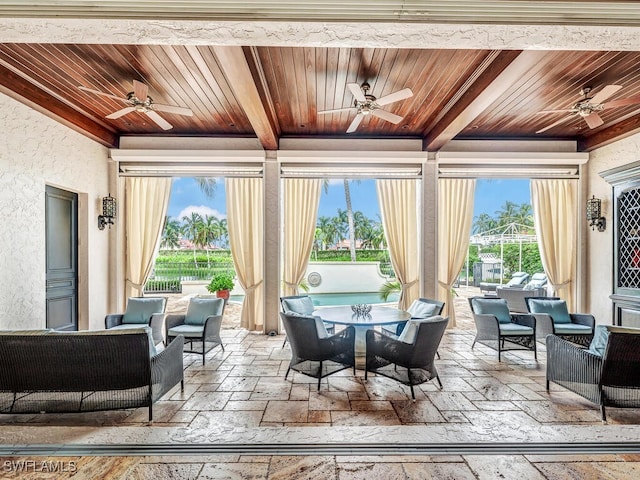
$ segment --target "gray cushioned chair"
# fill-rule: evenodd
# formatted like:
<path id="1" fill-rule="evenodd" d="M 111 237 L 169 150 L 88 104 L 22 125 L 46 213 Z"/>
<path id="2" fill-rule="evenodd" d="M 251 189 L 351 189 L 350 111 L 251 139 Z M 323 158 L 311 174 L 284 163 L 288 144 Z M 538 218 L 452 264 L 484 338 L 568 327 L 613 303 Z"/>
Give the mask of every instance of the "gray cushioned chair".
<path id="1" fill-rule="evenodd" d="M 280 297 L 281 306 L 284 313 L 290 313 L 292 312 L 298 314 L 312 316 L 315 307 L 310 296 L 306 295 L 298 295 L 294 296 L 288 296 Z M 335 327 L 333 324 L 323 323 L 328 334 L 335 334 Z M 286 334 L 283 343 L 283 348 L 287 341 L 287 337 Z"/>
<path id="2" fill-rule="evenodd" d="M 600 405 L 602 421 L 606 421 L 606 407 L 640 407 L 640 329 L 598 325 L 595 330 L 594 337 L 588 349 L 582 348 L 555 335 L 546 336 L 547 356 L 547 371 L 546 386 L 549 391 L 549 381 L 558 384 L 596 404 Z"/>
<path id="3" fill-rule="evenodd" d="M 501 352 L 509 350 L 532 350 L 537 361 L 536 335 L 536 320 L 531 314 L 510 314 L 506 300 L 501 298 L 473 297 L 468 299 L 472 312 L 477 332 L 472 347 L 478 342 L 498 351 L 498 360 L 501 361 Z"/>
<path id="4" fill-rule="evenodd" d="M 321 379 L 332 374 L 351 367 L 355 370 L 355 355 L 354 351 L 355 333 L 354 327 L 350 326 L 344 329 L 337 334 L 328 336 L 321 320 L 316 317 L 292 313 L 281 313 L 280 315 L 291 346 L 292 356 L 289 366 L 285 375 L 285 380 L 291 370 L 319 379 L 318 380 L 318 390 L 320 389 Z"/>
<path id="5" fill-rule="evenodd" d="M 366 354 L 365 381 L 370 372 L 390 378 L 410 386 L 412 398 L 415 401 L 414 386 L 428 381 L 435 378 L 442 389 L 442 384 L 439 378 L 434 362 L 436 353 L 449 319 L 434 315 L 433 317 L 424 319 L 413 319 L 408 321 L 406 326 L 402 333 L 397 339 L 373 330 L 367 330 L 366 335 Z"/>
<path id="6" fill-rule="evenodd" d="M 407 311 L 411 314 L 411 319 L 420 319 L 427 318 L 441 314 L 444 307 L 445 303 L 440 301 L 424 298 L 419 298 L 413 302 Z M 382 332 L 389 335 L 399 336 L 402 332 L 407 322 L 405 321 L 390 325 L 385 325 L 381 327 Z"/>
<path id="7" fill-rule="evenodd" d="M 142 326 L 150 326 L 152 331 L 153 340 L 156 345 L 164 343 L 163 332 L 163 324 L 167 300 L 166 297 L 130 297 L 127 302 L 125 313 L 121 314 L 108 314 L 105 318 L 105 329 L 122 329 L 139 328 Z"/>
<path id="8" fill-rule="evenodd" d="M 186 315 L 167 315 L 165 322 L 167 343 L 171 342 L 174 338 L 180 335 L 184 336 L 185 344 L 188 344 L 188 349 L 183 350 L 187 353 L 196 353 L 202 355 L 202 363 L 205 364 L 205 357 L 208 352 L 219 345 L 224 352 L 224 346 L 220 337 L 220 330 L 226 304 L 226 300 L 221 298 L 205 297 L 194 297 L 190 299 Z M 199 350 L 194 349 L 193 343 L 202 344 Z M 207 343 L 212 344 L 207 350 L 206 346 Z"/>
<path id="9" fill-rule="evenodd" d="M 566 302 L 557 297 L 530 297 L 526 299 L 528 311 L 536 318 L 536 333 L 539 341 L 544 341 L 545 337 L 550 334 L 556 335 L 568 341 L 584 346 L 589 346 L 593 336 L 595 325 L 595 319 L 593 315 L 581 313 L 569 313 Z"/>

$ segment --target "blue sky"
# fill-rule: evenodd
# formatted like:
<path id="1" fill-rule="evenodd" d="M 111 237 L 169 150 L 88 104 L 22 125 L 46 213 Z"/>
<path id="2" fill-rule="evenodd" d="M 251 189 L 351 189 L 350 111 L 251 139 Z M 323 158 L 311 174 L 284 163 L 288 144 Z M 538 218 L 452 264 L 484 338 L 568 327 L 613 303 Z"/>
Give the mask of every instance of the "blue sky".
<path id="1" fill-rule="evenodd" d="M 189 216 L 191 211 L 195 211 L 203 215 L 213 215 L 221 219 L 226 217 L 226 205 L 224 191 L 224 182 L 221 178 L 218 182 L 215 197 L 212 201 L 204 196 L 193 179 L 189 178 L 174 178 L 168 214 L 173 218 L 181 220 L 184 215 Z M 476 186 L 474 217 L 482 213 L 494 214 L 508 200 L 517 204 L 530 203 L 529 180 L 517 179 L 479 179 Z M 368 218 L 377 219 L 379 211 L 374 180 L 363 180 L 359 182 L 350 182 L 351 197 L 354 211 L 362 211 Z M 328 193 L 323 193 L 321 198 L 319 216 L 335 216 L 338 208 L 345 209 L 343 180 L 332 180 L 329 184 Z"/>

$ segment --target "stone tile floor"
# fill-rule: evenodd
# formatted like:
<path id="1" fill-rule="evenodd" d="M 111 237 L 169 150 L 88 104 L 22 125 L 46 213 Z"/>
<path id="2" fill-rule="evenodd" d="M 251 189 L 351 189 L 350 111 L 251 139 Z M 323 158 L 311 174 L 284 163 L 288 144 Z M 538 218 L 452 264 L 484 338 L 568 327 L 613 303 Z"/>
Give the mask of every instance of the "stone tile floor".
<path id="1" fill-rule="evenodd" d="M 508 352 L 499 364 L 496 352 L 479 344 L 471 351 L 474 332 L 463 312 L 457 327 L 446 332 L 439 350 L 441 357 L 437 364 L 443 387 L 440 391 L 433 381 L 416 387 L 416 401 L 412 402 L 408 388 L 387 378 L 372 376 L 365 382 L 363 371 L 346 370 L 325 379 L 317 392 L 316 380 L 296 373 L 284 380 L 290 356 L 290 346 L 282 347 L 283 336 L 270 337 L 231 327 L 222 331 L 226 351 L 216 348 L 208 354 L 205 366 L 198 355 L 185 355 L 185 391 L 176 388 L 154 406 L 154 423 L 148 425 L 146 409 L 59 415 L 0 415 L 0 445 L 50 445 L 53 451 L 45 456 L 0 457 L 0 478 L 233 479 L 491 479 L 640 478 L 640 455 L 619 449 L 586 454 L 539 451 L 532 447 L 540 443 L 561 446 L 579 442 L 636 442 L 640 440 L 640 409 L 608 409 L 608 424 L 601 423 L 598 407 L 556 385 L 545 391 L 545 351 L 541 344 L 537 363 L 530 352 Z M 55 446 L 122 446 L 118 452 L 55 457 Z M 412 445 L 452 446 L 429 454 L 424 450 L 411 450 Z M 272 445 L 284 448 L 256 453 L 249 446 Z M 348 445 L 338 452 L 326 454 L 320 446 Z M 169 447 L 176 449 L 176 454 L 154 453 L 154 447 Z M 508 453 L 490 449 L 500 443 L 512 446 Z M 487 447 L 487 451 L 455 448 L 461 445 Z M 380 447 L 373 453 L 360 449 L 368 444 Z M 286 450 L 285 445 L 303 446 L 294 454 Z M 221 445 L 233 446 L 227 453 L 218 453 Z M 150 446 L 144 455 L 133 447 Z M 202 450 L 179 450 L 191 446 Z M 406 447 L 393 451 L 394 444 Z"/>

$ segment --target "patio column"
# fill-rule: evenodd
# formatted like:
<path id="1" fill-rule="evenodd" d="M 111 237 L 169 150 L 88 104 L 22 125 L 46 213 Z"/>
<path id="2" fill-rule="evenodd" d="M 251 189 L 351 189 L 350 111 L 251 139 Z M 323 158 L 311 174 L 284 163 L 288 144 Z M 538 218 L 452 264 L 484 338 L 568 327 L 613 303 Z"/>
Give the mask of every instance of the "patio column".
<path id="1" fill-rule="evenodd" d="M 280 271 L 279 264 L 280 254 L 279 250 L 280 240 L 280 189 L 279 166 L 275 152 L 267 151 L 263 174 L 265 199 L 264 204 L 265 211 L 264 222 L 264 252 L 265 256 L 264 263 L 264 331 L 266 335 L 271 331 L 280 332 L 280 327 L 279 313 L 280 309 L 279 299 Z"/>

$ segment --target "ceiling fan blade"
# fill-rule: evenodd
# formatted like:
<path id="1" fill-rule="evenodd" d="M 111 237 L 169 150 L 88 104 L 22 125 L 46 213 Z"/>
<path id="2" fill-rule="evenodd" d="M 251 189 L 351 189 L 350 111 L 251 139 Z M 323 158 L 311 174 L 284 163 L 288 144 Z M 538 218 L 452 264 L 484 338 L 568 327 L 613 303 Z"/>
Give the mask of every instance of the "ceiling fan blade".
<path id="1" fill-rule="evenodd" d="M 605 109 L 613 108 L 636 104 L 640 104 L 640 95 L 635 97 L 631 97 L 623 99 L 607 102 L 602 104 L 602 107 Z"/>
<path id="2" fill-rule="evenodd" d="M 153 110 L 170 113 L 188 116 L 192 116 L 193 114 L 192 110 L 188 108 L 176 106 L 159 104 L 153 103 L 152 106 Z"/>
<path id="3" fill-rule="evenodd" d="M 136 107 L 130 106 L 132 107 L 126 107 L 122 109 L 108 115 L 104 118 L 111 119 L 116 119 L 121 117 L 122 116 L 134 111 Z"/>
<path id="4" fill-rule="evenodd" d="M 342 112 L 354 109 L 357 107 L 344 107 L 346 108 L 342 108 L 332 109 L 319 111 L 316 113 L 321 114 L 326 114 Z"/>
<path id="5" fill-rule="evenodd" d="M 375 109 L 371 111 L 371 114 L 384 120 L 388 121 L 392 123 L 397 124 L 402 121 L 403 117 L 397 115 L 382 109 Z"/>
<path id="6" fill-rule="evenodd" d="M 375 103 L 382 106 L 411 97 L 413 93 L 409 87 L 404 89 L 400 90 L 380 98 L 376 99 Z"/>
<path id="7" fill-rule="evenodd" d="M 164 130 L 169 130 L 173 128 L 173 127 L 170 123 L 165 120 L 157 113 L 151 110 L 145 112 L 148 117 L 159 126 Z"/>
<path id="8" fill-rule="evenodd" d="M 620 85 L 606 85 L 604 88 L 594 95 L 594 97 L 589 102 L 594 105 L 601 103 L 623 87 Z"/>
<path id="9" fill-rule="evenodd" d="M 147 85 L 136 80 L 133 80 L 134 96 L 143 102 L 147 100 L 148 94 L 148 87 Z"/>
<path id="10" fill-rule="evenodd" d="M 83 86 L 79 86 L 78 88 L 84 91 L 111 98 L 117 100 L 124 102 L 129 103 L 129 100 L 125 98 L 119 97 L 118 96 L 103 92 L 88 88 Z"/>
<path id="11" fill-rule="evenodd" d="M 577 112 L 577 110 L 575 109 L 558 109 L 556 110 L 546 110 L 535 112 L 537 114 L 556 113 L 563 112 Z"/>
<path id="12" fill-rule="evenodd" d="M 347 129 L 346 133 L 351 133 L 355 131 L 361 122 L 364 116 L 363 114 L 359 113 L 358 113 Z"/>
<path id="13" fill-rule="evenodd" d="M 544 132 L 560 124 L 573 118 L 573 115 L 569 115 L 571 116 L 565 117 L 537 131 L 536 130 L 536 134 L 539 134 Z"/>
<path id="14" fill-rule="evenodd" d="M 360 86 L 356 83 L 348 83 L 347 86 L 356 100 L 360 102 L 366 102 L 366 98 Z"/>
<path id="15" fill-rule="evenodd" d="M 604 124 L 604 122 L 600 116 L 596 113 L 595 112 L 583 117 L 585 121 L 589 127 L 590 129 L 596 128 Z"/>

